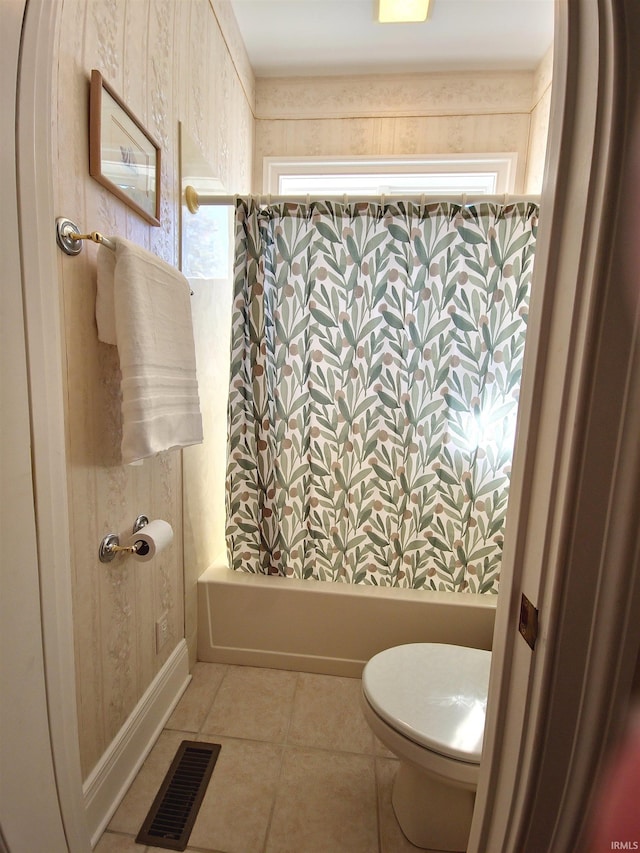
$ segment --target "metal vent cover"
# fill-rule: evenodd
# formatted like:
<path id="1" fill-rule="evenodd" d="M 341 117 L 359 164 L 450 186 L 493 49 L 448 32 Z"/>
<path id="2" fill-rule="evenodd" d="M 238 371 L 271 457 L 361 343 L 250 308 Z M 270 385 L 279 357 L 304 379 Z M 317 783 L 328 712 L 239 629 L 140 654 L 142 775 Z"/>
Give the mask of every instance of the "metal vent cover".
<path id="1" fill-rule="evenodd" d="M 182 741 L 139 832 L 136 838 L 136 843 L 167 849 L 181 851 L 185 850 L 209 781 L 221 748 L 220 744 L 215 744 L 192 741 Z"/>

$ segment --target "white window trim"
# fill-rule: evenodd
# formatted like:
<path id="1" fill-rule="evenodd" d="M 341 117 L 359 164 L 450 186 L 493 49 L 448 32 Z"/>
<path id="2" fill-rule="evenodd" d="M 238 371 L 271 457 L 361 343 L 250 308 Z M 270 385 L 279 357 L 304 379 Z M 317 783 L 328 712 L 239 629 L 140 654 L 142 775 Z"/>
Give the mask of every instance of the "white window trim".
<path id="1" fill-rule="evenodd" d="M 513 151 L 500 153 L 431 155 L 423 157 L 392 156 L 388 157 L 263 157 L 263 192 L 277 195 L 287 191 L 281 185 L 281 178 L 289 176 L 303 176 L 342 175 L 369 177 L 382 176 L 440 175 L 467 176 L 476 183 L 469 186 L 469 191 L 475 193 L 501 194 L 514 192 L 518 155 Z M 488 176 L 494 181 L 490 189 L 478 189 L 478 176 Z M 393 187 L 367 190 L 364 186 L 358 192 L 366 193 L 393 192 Z M 468 191 L 456 184 L 449 191 L 457 193 Z M 312 185 L 305 189 L 296 188 L 298 193 L 311 191 Z M 437 185 L 435 192 L 447 192 Z M 420 190 L 412 189 L 412 193 Z"/>

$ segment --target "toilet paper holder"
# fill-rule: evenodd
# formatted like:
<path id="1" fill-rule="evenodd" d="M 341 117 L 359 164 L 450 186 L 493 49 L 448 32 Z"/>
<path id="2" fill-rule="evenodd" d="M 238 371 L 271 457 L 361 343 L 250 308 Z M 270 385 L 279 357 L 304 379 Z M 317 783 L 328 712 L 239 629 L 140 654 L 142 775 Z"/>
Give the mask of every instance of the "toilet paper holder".
<path id="1" fill-rule="evenodd" d="M 120 546 L 119 535 L 112 533 L 108 533 L 103 539 L 99 547 L 99 560 L 104 563 L 111 562 L 118 553 L 134 553 L 144 556 L 149 550 L 149 545 L 141 540 L 134 543 L 128 546 Z M 145 515 L 139 515 L 135 521 L 132 530 L 133 535 L 150 523 L 149 520 Z"/>

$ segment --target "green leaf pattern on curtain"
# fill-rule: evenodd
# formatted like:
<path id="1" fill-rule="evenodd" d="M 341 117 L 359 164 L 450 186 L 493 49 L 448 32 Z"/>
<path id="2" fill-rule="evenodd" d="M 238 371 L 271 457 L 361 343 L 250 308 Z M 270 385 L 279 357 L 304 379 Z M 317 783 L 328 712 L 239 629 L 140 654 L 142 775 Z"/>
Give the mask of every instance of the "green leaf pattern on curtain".
<path id="1" fill-rule="evenodd" d="M 460 206 L 456 204 L 279 204 L 264 209 L 242 199 L 237 205 L 227 487 L 227 535 L 230 563 L 234 569 L 350 583 L 497 594 L 538 213 L 534 204 Z"/>

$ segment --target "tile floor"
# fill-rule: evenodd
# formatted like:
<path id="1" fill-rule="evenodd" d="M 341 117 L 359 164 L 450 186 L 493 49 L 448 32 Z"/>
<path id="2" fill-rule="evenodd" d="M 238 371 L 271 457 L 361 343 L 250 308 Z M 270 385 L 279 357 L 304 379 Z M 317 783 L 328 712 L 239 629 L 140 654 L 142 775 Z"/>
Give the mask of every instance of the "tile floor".
<path id="1" fill-rule="evenodd" d="M 408 853 L 419 850 L 402 835 L 391 808 L 391 786 L 397 762 L 370 732 L 359 707 L 360 681 L 356 679 L 222 664 L 197 663 L 189 686 L 99 842 L 94 853 L 153 853 L 159 849 L 135 844 L 135 838 L 180 742 L 184 739 L 217 742 L 223 746 L 189 840 L 189 853 Z"/>

